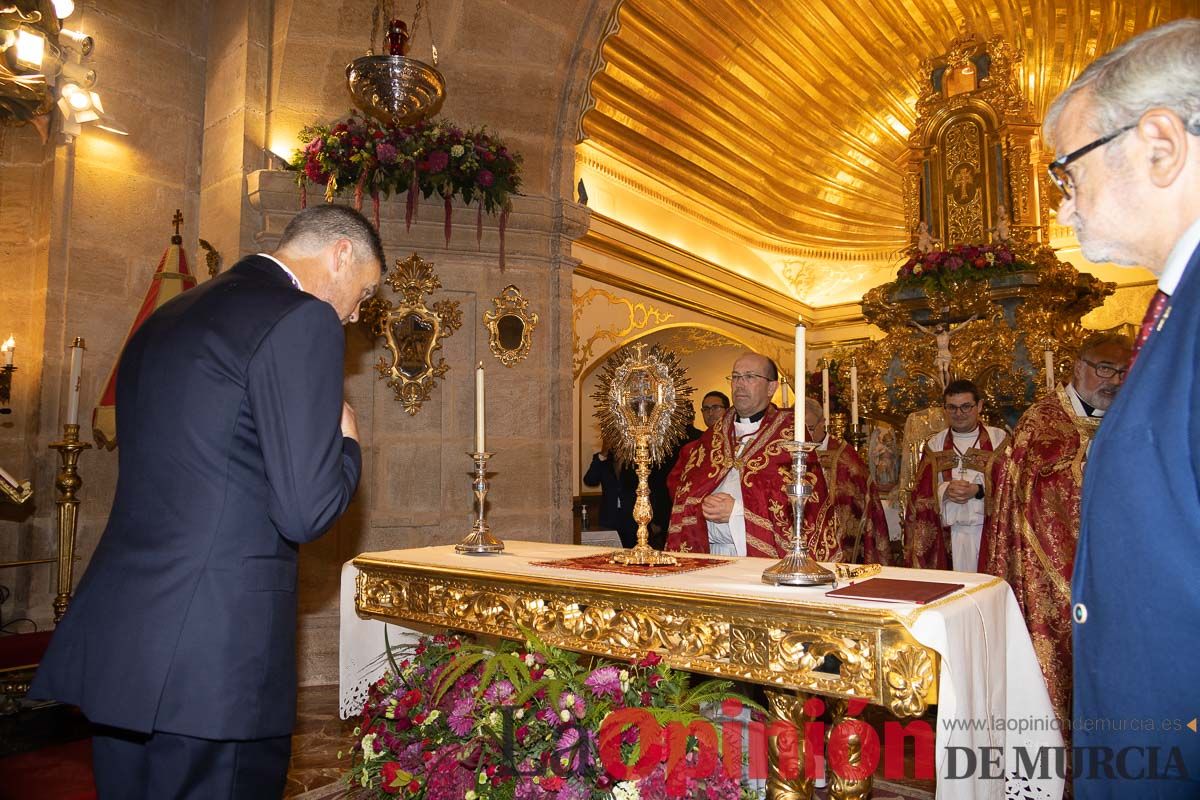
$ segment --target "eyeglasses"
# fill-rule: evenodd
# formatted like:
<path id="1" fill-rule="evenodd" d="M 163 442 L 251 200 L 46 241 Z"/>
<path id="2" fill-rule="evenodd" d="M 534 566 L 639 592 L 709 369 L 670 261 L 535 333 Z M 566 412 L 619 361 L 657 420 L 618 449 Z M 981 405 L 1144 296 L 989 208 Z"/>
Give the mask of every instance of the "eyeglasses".
<path id="1" fill-rule="evenodd" d="M 944 408 L 947 413 L 951 413 L 966 414 L 976 408 L 977 404 L 976 402 L 972 402 L 959 405 L 945 404 Z"/>
<path id="2" fill-rule="evenodd" d="M 1073 178 L 1067 170 L 1067 166 L 1092 151 L 1111 142 L 1124 133 L 1136 127 L 1136 123 L 1123 127 L 1105 136 L 1099 138 L 1068 154 L 1050 163 L 1047 168 L 1049 176 L 1063 194 L 1065 199 L 1071 199 L 1073 188 Z"/>
<path id="3" fill-rule="evenodd" d="M 1128 372 L 1128 368 L 1117 368 L 1106 365 L 1096 363 L 1086 359 L 1079 359 L 1092 367 L 1099 378 L 1106 379 L 1119 375 L 1123 378 Z"/>
<path id="4" fill-rule="evenodd" d="M 754 373 L 735 373 L 726 377 L 730 384 L 746 383 L 756 379 L 761 379 L 770 382 L 772 379 L 762 375 Z"/>
<path id="5" fill-rule="evenodd" d="M 722 404 L 714 404 L 710 405 L 702 405 L 701 408 L 702 412 L 721 411 L 725 411 L 727 407 Z"/>

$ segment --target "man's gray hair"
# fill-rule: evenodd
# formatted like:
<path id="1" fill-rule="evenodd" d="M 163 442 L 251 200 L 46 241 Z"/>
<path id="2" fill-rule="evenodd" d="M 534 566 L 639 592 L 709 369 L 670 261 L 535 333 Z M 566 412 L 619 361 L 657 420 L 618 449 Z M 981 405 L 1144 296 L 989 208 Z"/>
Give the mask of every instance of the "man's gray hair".
<path id="1" fill-rule="evenodd" d="M 373 259 L 380 265 L 381 272 L 386 273 L 387 269 L 385 257 L 379 235 L 368 219 L 359 212 L 349 207 L 331 204 L 321 204 L 304 209 L 292 219 L 284 230 L 278 246 L 279 251 L 290 247 L 306 250 L 320 249 L 340 239 L 346 239 L 351 242 L 356 260 Z"/>
<path id="2" fill-rule="evenodd" d="M 806 416 L 810 412 L 816 416 L 819 420 L 823 420 L 824 416 L 824 412 L 823 405 L 813 397 L 805 397 L 805 410 Z"/>
<path id="3" fill-rule="evenodd" d="M 1191 135 L 1200 135 L 1200 19 L 1182 19 L 1146 31 L 1092 62 L 1053 102 L 1045 115 L 1043 131 L 1052 135 L 1061 113 L 1069 101 L 1083 90 L 1092 91 L 1092 118 L 1088 121 L 1097 134 L 1105 135 L 1135 123 L 1147 109 L 1164 106 L 1179 115 Z"/>
<path id="4" fill-rule="evenodd" d="M 1083 341 L 1078 351 L 1077 358 L 1083 359 L 1102 347 L 1116 345 L 1128 351 L 1132 350 L 1133 343 L 1129 336 L 1110 332 L 1093 333 Z"/>

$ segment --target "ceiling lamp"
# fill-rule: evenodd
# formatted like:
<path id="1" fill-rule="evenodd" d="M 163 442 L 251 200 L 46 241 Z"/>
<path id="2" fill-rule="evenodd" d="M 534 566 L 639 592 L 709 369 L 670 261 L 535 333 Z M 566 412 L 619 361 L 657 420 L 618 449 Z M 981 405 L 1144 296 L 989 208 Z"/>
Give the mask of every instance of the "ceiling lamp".
<path id="1" fill-rule="evenodd" d="M 426 18 L 431 41 L 432 66 L 407 56 L 410 42 L 410 30 L 415 33 L 425 6 L 425 0 L 418 0 L 411 27 L 394 15 L 394 0 L 377 0 L 373 13 L 370 44 L 367 55 L 354 60 L 346 69 L 348 89 L 356 106 L 379 121 L 396 126 L 413 124 L 438 112 L 445 100 L 445 79 L 437 69 L 437 50 L 433 43 L 431 22 Z M 375 40 L 379 32 L 381 20 L 389 20 L 387 31 L 388 55 L 374 55 Z"/>

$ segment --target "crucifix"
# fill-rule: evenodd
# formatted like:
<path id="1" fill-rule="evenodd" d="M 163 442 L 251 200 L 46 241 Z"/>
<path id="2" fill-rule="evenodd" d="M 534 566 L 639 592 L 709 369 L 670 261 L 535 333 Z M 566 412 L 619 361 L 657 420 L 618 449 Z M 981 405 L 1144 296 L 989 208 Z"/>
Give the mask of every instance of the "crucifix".
<path id="1" fill-rule="evenodd" d="M 968 196 L 968 191 L 972 186 L 973 182 L 971 172 L 968 167 L 964 166 L 958 170 L 955 181 L 955 187 L 961 194 L 964 198 Z"/>
<path id="2" fill-rule="evenodd" d="M 175 244 L 180 244 L 182 240 L 180 232 L 180 227 L 183 223 L 184 218 L 180 210 L 177 208 L 172 219 L 175 231 L 171 241 Z"/>

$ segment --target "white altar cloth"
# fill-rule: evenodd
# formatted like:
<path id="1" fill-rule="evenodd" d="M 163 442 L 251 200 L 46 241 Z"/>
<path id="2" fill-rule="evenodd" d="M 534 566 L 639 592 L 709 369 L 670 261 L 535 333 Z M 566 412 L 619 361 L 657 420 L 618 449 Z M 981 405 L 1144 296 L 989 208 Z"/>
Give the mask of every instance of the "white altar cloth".
<path id="1" fill-rule="evenodd" d="M 881 577 L 961 583 L 966 589 L 924 606 L 838 598 L 836 603 L 888 610 L 920 643 L 941 655 L 936 740 L 937 799 L 942 800 L 1003 800 L 1006 779 L 982 777 L 982 763 L 991 747 L 994 760 L 1004 753 L 1003 765 L 990 767 L 992 774 L 1012 774 L 1018 764 L 1015 748 L 1023 748 L 1029 759 L 1037 759 L 1039 748 L 1061 748 L 1063 742 L 1027 629 L 1010 587 L 1001 579 L 976 573 L 883 568 Z M 550 578 L 565 584 L 605 584 L 617 581 L 624 585 L 735 597 L 778 603 L 834 605 L 825 595 L 830 587 L 778 587 L 762 583 L 761 574 L 769 560 L 743 557 L 710 569 L 677 574 L 640 576 L 532 566 L 529 562 L 585 556 L 609 551 L 605 548 L 507 540 L 505 553 L 487 557 L 456 554 L 452 545 L 362 554 L 367 557 L 428 566 L 460 566 L 464 570 Z M 343 719 L 360 712 L 367 686 L 383 672 L 384 622 L 359 619 L 354 606 L 356 568 L 348 561 L 341 572 L 340 706 Z M 1049 778 L 1042 780 L 1037 768 L 1024 796 L 1056 800 L 1062 796 L 1063 780 L 1055 776 L 1053 749 L 1041 759 L 1050 758 Z M 393 646 L 402 637 L 416 635 L 401 626 L 387 625 Z M 972 774 L 965 776 L 969 759 L 975 761 Z"/>

